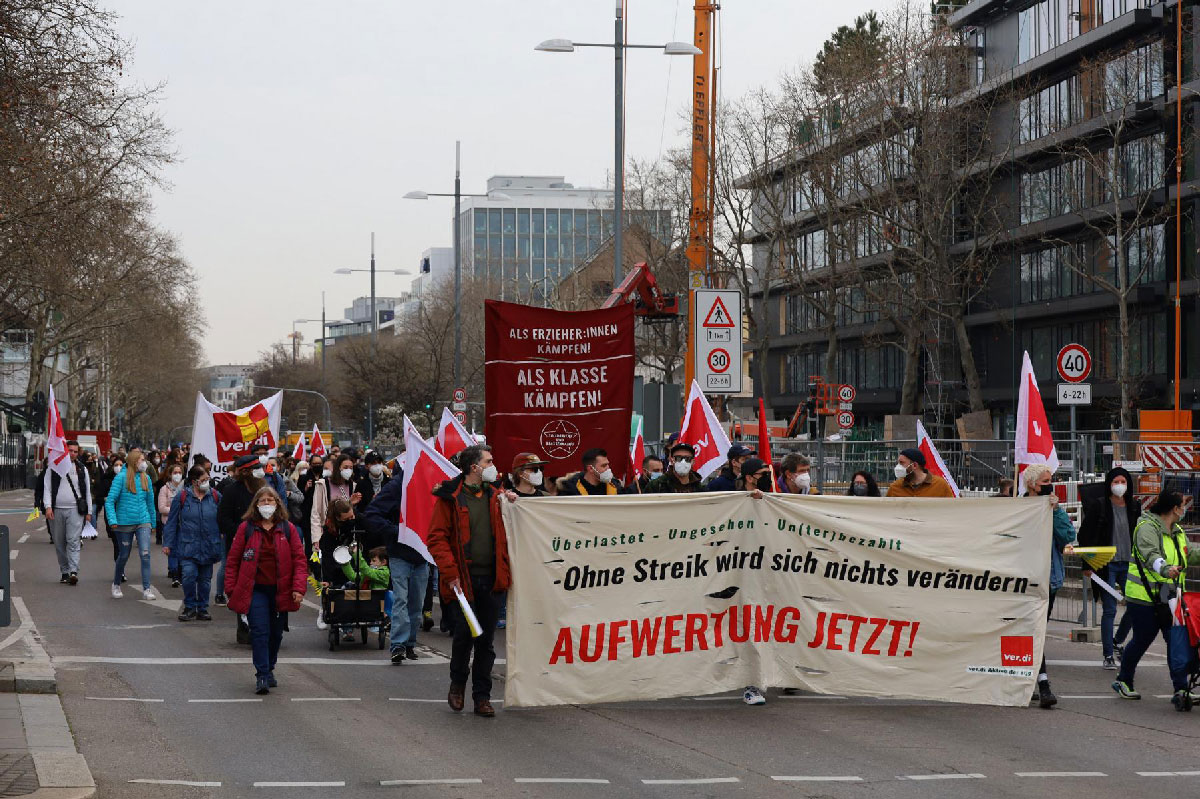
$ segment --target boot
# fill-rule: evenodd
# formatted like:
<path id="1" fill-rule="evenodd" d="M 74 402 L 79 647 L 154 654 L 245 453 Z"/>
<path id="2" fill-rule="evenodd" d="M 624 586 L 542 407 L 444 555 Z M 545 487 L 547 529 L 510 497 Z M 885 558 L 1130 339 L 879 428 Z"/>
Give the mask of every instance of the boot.
<path id="1" fill-rule="evenodd" d="M 1038 683 L 1039 706 L 1044 709 L 1048 709 L 1057 704 L 1057 698 L 1053 693 L 1048 680 L 1043 680 Z"/>

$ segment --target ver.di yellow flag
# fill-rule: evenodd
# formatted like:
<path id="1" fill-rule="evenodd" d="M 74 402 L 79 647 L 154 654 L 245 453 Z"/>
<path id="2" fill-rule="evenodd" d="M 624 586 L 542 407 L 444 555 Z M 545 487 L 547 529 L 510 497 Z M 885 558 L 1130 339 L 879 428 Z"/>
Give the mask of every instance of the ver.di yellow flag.
<path id="1" fill-rule="evenodd" d="M 1113 559 L 1116 553 L 1116 546 L 1101 546 L 1099 547 L 1074 547 L 1073 552 L 1077 555 L 1081 556 L 1086 563 L 1093 569 L 1100 569 Z"/>
<path id="2" fill-rule="evenodd" d="M 29 515 L 26 519 L 26 522 L 31 522 L 41 517 L 41 513 L 39 509 L 35 508 Z"/>

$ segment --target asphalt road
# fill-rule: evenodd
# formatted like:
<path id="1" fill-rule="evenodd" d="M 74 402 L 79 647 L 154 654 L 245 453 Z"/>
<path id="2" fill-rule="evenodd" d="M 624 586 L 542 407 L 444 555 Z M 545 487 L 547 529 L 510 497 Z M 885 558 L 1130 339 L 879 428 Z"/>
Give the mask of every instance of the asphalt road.
<path id="1" fill-rule="evenodd" d="M 10 526 L 16 594 L 22 597 L 57 672 L 60 693 L 80 751 L 86 756 L 102 797 L 381 796 L 428 797 L 724 797 L 728 796 L 915 797 L 1022 797 L 1081 792 L 1093 798 L 1167 793 L 1183 796 L 1200 793 L 1200 764 L 1195 763 L 1200 713 L 1177 714 L 1163 697 L 1171 688 L 1159 647 L 1138 673 L 1143 702 L 1120 701 L 1107 689 L 1114 673 L 1100 670 L 1098 646 L 1066 642 L 1066 626 L 1055 626 L 1049 649 L 1051 677 L 1062 702 L 1052 711 L 770 694 L 766 707 L 748 707 L 731 695 L 624 704 L 503 711 L 491 720 L 451 712 L 446 705 L 448 640 L 436 631 L 422 636 L 422 660 L 394 668 L 373 643 L 331 653 L 309 607 L 293 615 L 277 673 L 282 685 L 267 697 L 255 697 L 248 649 L 234 643 L 232 614 L 214 607 L 215 622 L 179 624 L 175 619 L 181 593 L 165 580 L 165 558 L 155 549 L 153 584 L 163 598 L 149 603 L 139 597 L 137 564 L 131 562 L 124 599 L 110 598 L 111 546 L 105 537 L 85 545 L 79 586 L 62 586 L 43 521 L 26 524 L 28 492 L 0 494 L 0 522 Z"/>

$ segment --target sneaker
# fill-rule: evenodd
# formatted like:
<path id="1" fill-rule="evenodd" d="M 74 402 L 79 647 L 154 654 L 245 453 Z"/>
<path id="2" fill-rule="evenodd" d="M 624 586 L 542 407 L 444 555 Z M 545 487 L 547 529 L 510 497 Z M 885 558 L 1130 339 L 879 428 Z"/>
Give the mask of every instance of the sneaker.
<path id="1" fill-rule="evenodd" d="M 67 573 L 63 573 L 60 577 L 60 583 L 65 584 L 68 582 L 69 576 Z"/>
<path id="2" fill-rule="evenodd" d="M 214 604 L 220 606 L 225 606 L 227 603 L 227 599 L 225 594 L 221 593 L 217 593 L 214 598 Z"/>
<path id="3" fill-rule="evenodd" d="M 273 672 L 273 671 L 268 674 L 267 678 L 267 684 L 269 688 L 277 688 L 279 684 Z"/>
<path id="4" fill-rule="evenodd" d="M 68 579 L 68 583 L 73 586 L 78 583 L 78 576 L 77 572 L 70 572 Z"/>
<path id="5" fill-rule="evenodd" d="M 179 622 L 189 622 L 195 620 L 197 617 L 197 611 L 192 608 L 183 608 L 177 617 Z"/>
<path id="6" fill-rule="evenodd" d="M 390 659 L 393 665 L 402 665 L 407 657 L 403 649 L 396 649 L 391 651 Z"/>
<path id="7" fill-rule="evenodd" d="M 405 646 L 404 651 L 405 657 L 410 660 L 415 660 L 419 657 L 414 647 L 410 646 Z"/>
<path id="8" fill-rule="evenodd" d="M 150 588 L 143 589 L 143 596 L 144 600 L 148 601 L 152 601 L 156 600 L 156 596 Z"/>
<path id="9" fill-rule="evenodd" d="M 765 705 L 766 699 L 757 687 L 753 686 L 747 686 L 744 691 L 743 696 L 743 702 L 748 705 Z"/>
<path id="10" fill-rule="evenodd" d="M 323 611 L 318 611 L 318 614 L 316 624 L 316 629 L 323 631 L 328 629 L 328 624 L 324 620 Z"/>
<path id="11" fill-rule="evenodd" d="M 1057 704 L 1057 697 L 1053 694 L 1048 680 L 1040 683 L 1038 687 L 1039 699 L 1039 706 L 1044 709 L 1048 709 Z"/>
<path id="12" fill-rule="evenodd" d="M 433 616 L 431 611 L 424 611 L 423 613 L 422 630 L 427 632 L 433 628 Z"/>
<path id="13" fill-rule="evenodd" d="M 1116 670 L 1117 668 L 1115 661 L 1113 657 L 1110 656 L 1103 659 L 1102 668 L 1105 670 Z"/>
<path id="14" fill-rule="evenodd" d="M 269 687 L 268 678 L 264 677 L 256 677 L 256 685 L 255 694 L 264 695 L 269 693 Z"/>
<path id="15" fill-rule="evenodd" d="M 1171 702 L 1177 711 L 1185 712 L 1191 710 L 1193 705 L 1193 697 L 1185 690 L 1176 690 L 1171 698 Z"/>
<path id="16" fill-rule="evenodd" d="M 113 598 L 118 599 L 123 598 L 123 593 L 120 586 L 114 583 L 111 587 L 111 594 Z"/>
<path id="17" fill-rule="evenodd" d="M 1112 689 L 1119 694 L 1122 698 L 1132 700 L 1141 700 L 1141 695 L 1132 686 L 1123 681 L 1117 680 L 1111 684 Z"/>
<path id="18" fill-rule="evenodd" d="M 201 621 L 212 621 L 212 617 L 206 609 L 197 609 L 194 614 L 195 619 Z"/>
<path id="19" fill-rule="evenodd" d="M 179 579 L 172 579 L 171 586 L 173 588 L 178 588 L 182 585 Z"/>

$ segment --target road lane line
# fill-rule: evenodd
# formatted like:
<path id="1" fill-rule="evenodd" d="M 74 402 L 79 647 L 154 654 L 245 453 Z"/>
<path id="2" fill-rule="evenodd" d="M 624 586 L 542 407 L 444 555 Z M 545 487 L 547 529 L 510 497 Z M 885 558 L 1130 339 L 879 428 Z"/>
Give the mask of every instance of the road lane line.
<path id="1" fill-rule="evenodd" d="M 1097 777 L 1107 777 L 1107 773 L 1094 771 L 1090 772 L 1049 771 L 1047 772 L 1018 772 L 1014 775 L 1018 777 L 1035 778 L 1074 778 Z"/>
<path id="2" fill-rule="evenodd" d="M 355 697 L 294 697 L 289 700 L 295 702 L 322 702 L 361 701 L 361 698 Z"/>
<path id="3" fill-rule="evenodd" d="M 843 700 L 848 697 L 837 695 L 796 695 L 780 694 L 777 698 L 781 699 L 796 700 Z"/>
<path id="4" fill-rule="evenodd" d="M 1075 695 L 1057 695 L 1063 699 L 1083 700 L 1096 699 L 1112 699 L 1118 697 L 1115 693 L 1103 694 Z"/>
<path id="5" fill-rule="evenodd" d="M 917 781 L 949 780 L 958 779 L 986 779 L 986 775 L 975 773 L 949 773 L 947 774 L 924 774 L 899 776 L 896 778 L 900 780 Z"/>
<path id="6" fill-rule="evenodd" d="M 107 697 L 85 696 L 85 699 L 95 701 L 129 702 L 142 703 L 164 703 L 164 699 L 125 697 Z"/>
<path id="7" fill-rule="evenodd" d="M 180 780 L 156 779 L 131 779 L 126 782 L 136 784 L 173 785 L 193 787 L 222 787 L 222 782 L 216 781 L 202 781 Z"/>
<path id="8" fill-rule="evenodd" d="M 514 779 L 514 783 L 534 784 L 610 784 L 609 779 L 585 778 L 523 778 L 519 777 Z"/>
<path id="9" fill-rule="evenodd" d="M 19 556 L 20 550 L 14 549 L 10 549 L 10 560 L 15 560 Z"/>
<path id="10" fill-rule="evenodd" d="M 12 599 L 12 603 L 17 612 L 20 623 L 16 629 L 0 642 L 0 650 L 5 649 L 30 632 L 33 628 L 32 620 L 28 613 L 22 598 L 14 596 Z"/>
<path id="11" fill-rule="evenodd" d="M 398 786 L 439 785 L 453 785 L 482 784 L 483 780 L 479 778 L 443 778 L 441 779 L 411 779 L 383 780 L 379 783 L 381 787 Z"/>
<path id="12" fill-rule="evenodd" d="M 860 782 L 864 779 L 859 776 L 847 776 L 772 776 L 771 779 L 775 781 L 816 782 Z"/>
<path id="13" fill-rule="evenodd" d="M 290 788 L 313 787 L 345 787 L 345 781 L 313 781 L 305 782 L 301 781 L 293 782 L 265 781 L 261 781 L 252 783 L 252 787 L 259 788 Z"/>
<path id="14" fill-rule="evenodd" d="M 27 533 L 21 536 L 17 541 L 18 545 L 23 544 L 29 539 L 30 535 Z"/>
<path id="15" fill-rule="evenodd" d="M 714 778 L 676 779 L 642 779 L 641 782 L 647 785 L 697 785 L 714 784 L 737 783 L 741 780 L 736 777 L 716 777 Z"/>
<path id="16" fill-rule="evenodd" d="M 189 699 L 187 703 L 260 703 L 264 701 L 262 698 L 216 698 L 212 699 Z"/>
<path id="17" fill-rule="evenodd" d="M 1176 771 L 1154 772 L 1142 772 L 1138 771 L 1138 776 L 1147 777 L 1171 777 L 1175 776 L 1184 777 L 1193 777 L 1200 776 L 1200 771 Z"/>

